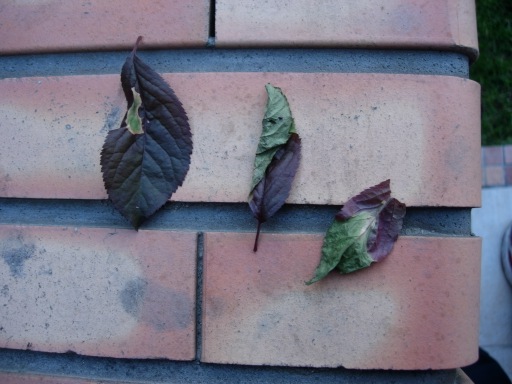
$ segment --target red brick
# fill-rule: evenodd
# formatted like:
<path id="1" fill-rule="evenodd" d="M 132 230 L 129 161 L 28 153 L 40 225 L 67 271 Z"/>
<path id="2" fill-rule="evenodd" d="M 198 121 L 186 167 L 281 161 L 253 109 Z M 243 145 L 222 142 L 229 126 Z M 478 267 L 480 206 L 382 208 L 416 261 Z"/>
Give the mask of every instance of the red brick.
<path id="1" fill-rule="evenodd" d="M 252 253 L 253 233 L 206 233 L 205 247 L 202 361 L 212 363 L 229 363 L 259 365 L 279 365 L 373 369 L 444 369 L 468 365 L 478 358 L 478 334 L 481 238 L 419 237 L 400 237 L 391 254 L 383 261 L 361 271 L 343 276 L 333 273 L 321 281 L 310 286 L 304 284 L 312 275 L 320 257 L 322 235 L 298 234 L 261 234 L 258 253 Z"/>
<path id="2" fill-rule="evenodd" d="M 314 73 L 177 73 L 164 74 L 187 109 L 193 133 L 194 149 L 190 170 L 183 185 L 171 198 L 182 201 L 245 202 L 249 191 L 252 168 L 266 102 L 265 84 L 269 82 L 281 87 L 287 96 L 302 140 L 302 159 L 288 203 L 343 204 L 351 195 L 390 177 L 394 195 L 409 206 L 479 206 L 481 190 L 480 143 L 480 86 L 475 82 L 453 77 L 376 74 Z M 101 199 L 106 197 L 99 165 L 100 151 L 108 129 L 107 124 L 117 128 L 126 108 L 117 75 L 8 79 L 0 81 L 0 113 L 4 138 L 0 144 L 0 196 L 10 197 L 71 198 Z"/>
<path id="3" fill-rule="evenodd" d="M 196 234 L 191 232 L 143 231 L 101 228 L 31 227 L 2 225 L 0 229 L 0 324 L 0 347 L 53 352 L 73 351 L 79 354 L 128 358 L 165 358 L 179 360 L 189 360 L 195 357 L 195 300 Z"/>
<path id="4" fill-rule="evenodd" d="M 204 46 L 208 38 L 209 9 L 210 1 L 206 0 L 187 1 L 175 0 L 156 0 L 149 3 L 133 0 L 112 0 L 108 1 L 96 0 L 77 2 L 64 0 L 42 1 L 21 1 L 9 0 L 3 2 L 0 17 L 0 52 L 5 54 L 35 52 L 122 49 L 131 48 L 139 35 L 144 36 L 144 48 L 164 48 L 173 47 Z"/>
<path id="5" fill-rule="evenodd" d="M 16 373 L 12 373 L 0 372 L 0 383 L 5 384 L 106 384 L 110 383 L 123 384 L 127 382 L 100 380 L 91 380 L 72 377 L 55 376 L 49 375 L 34 374 Z"/>
<path id="6" fill-rule="evenodd" d="M 419 0 L 364 0 L 348 2 L 341 0 L 329 0 L 318 3 L 307 0 L 296 0 L 292 2 L 283 2 L 278 0 L 258 1 L 217 0 L 216 5 L 216 43 L 218 47 L 231 46 L 324 46 L 370 48 L 419 48 L 454 49 L 463 48 L 471 54 L 476 55 L 478 48 L 475 7 L 474 2 L 465 0 L 433 0 L 426 2 Z"/>

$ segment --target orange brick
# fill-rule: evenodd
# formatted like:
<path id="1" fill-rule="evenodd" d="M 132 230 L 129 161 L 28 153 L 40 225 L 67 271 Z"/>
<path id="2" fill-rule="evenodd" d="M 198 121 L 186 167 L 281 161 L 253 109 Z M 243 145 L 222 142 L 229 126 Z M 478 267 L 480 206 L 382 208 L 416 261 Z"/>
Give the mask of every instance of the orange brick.
<path id="1" fill-rule="evenodd" d="M 196 234 L 191 232 L 140 231 L 100 228 L 30 227 L 2 225 L 0 231 L 0 347 L 55 352 L 73 351 L 79 354 L 125 358 L 165 358 L 179 360 L 193 360 L 195 352 L 195 300 Z"/>
<path id="2" fill-rule="evenodd" d="M 216 5 L 216 45 L 220 47 L 231 46 L 316 46 L 371 48 L 427 48 L 457 50 L 462 49 L 473 57 L 477 55 L 478 47 L 475 6 L 474 1 L 460 0 L 433 0 L 426 2 L 419 0 L 364 0 L 348 2 L 341 0 L 329 0 L 318 3 L 307 0 L 297 0 L 290 2 L 271 0 L 263 2 L 255 0 L 244 1 L 228 0 L 217 0 Z"/>
<path id="3" fill-rule="evenodd" d="M 481 183 L 480 144 L 480 88 L 477 83 L 456 77 L 381 74 L 311 73 L 176 73 L 165 75 L 187 111 L 193 133 L 194 147 L 190 169 L 183 185 L 173 196 L 173 200 L 215 202 L 245 202 L 249 191 L 252 169 L 266 101 L 264 86 L 268 81 L 281 87 L 287 96 L 302 140 L 302 159 L 288 202 L 303 204 L 342 204 L 351 196 L 390 177 L 393 194 L 409 206 L 447 206 L 470 207 L 480 205 Z M 117 75 L 5 79 L 0 82 L 0 117 L 2 121 L 3 139 L 0 145 L 0 195 L 6 197 L 72 198 L 99 199 L 106 198 L 99 165 L 101 148 L 109 127 L 118 127 L 126 107 Z"/>
<path id="4" fill-rule="evenodd" d="M 103 384 L 114 383 L 114 382 L 102 380 L 91 380 L 72 377 L 67 377 L 35 374 L 13 373 L 0 372 L 0 383 L 5 384 Z M 116 380 L 115 383 L 117 384 L 121 384 L 125 383 Z"/>
<path id="5" fill-rule="evenodd" d="M 359 272 L 341 276 L 335 273 L 310 286 L 304 284 L 312 275 L 320 257 L 322 236 L 305 234 L 262 234 L 258 253 L 251 252 L 255 234 L 239 233 L 206 233 L 205 249 L 202 362 L 260 365 L 279 365 L 373 369 L 444 369 L 468 365 L 478 359 L 478 332 L 481 242 L 480 238 L 400 237 L 391 254 L 383 261 Z"/>
<path id="6" fill-rule="evenodd" d="M 64 0 L 42 1 L 24 1 L 8 0 L 2 2 L 2 10 L 0 14 L 0 52 L 5 54 L 35 52 L 122 49 L 131 48 L 139 35 L 144 36 L 144 48 L 164 48 L 173 47 L 204 46 L 208 38 L 209 8 L 210 1 L 206 0 L 187 1 L 175 0 L 155 0 L 150 3 L 133 0 L 111 1 L 92 0 L 85 2 L 76 2 Z"/>

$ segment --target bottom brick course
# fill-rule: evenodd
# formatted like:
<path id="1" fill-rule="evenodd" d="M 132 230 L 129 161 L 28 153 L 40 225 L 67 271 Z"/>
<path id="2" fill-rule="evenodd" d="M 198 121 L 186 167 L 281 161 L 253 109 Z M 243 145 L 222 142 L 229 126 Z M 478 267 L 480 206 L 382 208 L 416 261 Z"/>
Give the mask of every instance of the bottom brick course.
<path id="1" fill-rule="evenodd" d="M 53 352 L 71 351 L 86 355 L 132 358 L 165 358 L 179 360 L 192 360 L 195 355 L 196 234 L 192 232 L 143 231 L 103 228 L 79 228 L 0 225 L 0 347 Z"/>
<path id="2" fill-rule="evenodd" d="M 258 253 L 251 252 L 255 234 L 233 233 L 206 233 L 205 238 L 202 362 L 259 365 L 277 365 L 356 368 L 361 369 L 442 369 L 460 367 L 474 362 L 478 356 L 478 325 L 481 239 L 473 237 L 401 237 L 386 260 L 360 272 L 342 276 L 334 274 L 309 287 L 304 284 L 312 275 L 319 259 L 323 236 L 300 234 L 262 234 Z"/>

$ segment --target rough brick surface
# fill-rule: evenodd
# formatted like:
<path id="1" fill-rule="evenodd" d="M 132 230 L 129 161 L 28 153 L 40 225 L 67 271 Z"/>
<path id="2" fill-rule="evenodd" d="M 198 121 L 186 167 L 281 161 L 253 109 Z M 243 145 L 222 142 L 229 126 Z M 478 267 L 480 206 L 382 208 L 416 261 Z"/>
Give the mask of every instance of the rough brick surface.
<path id="1" fill-rule="evenodd" d="M 73 351 L 80 354 L 129 358 L 166 358 L 178 360 L 189 360 L 195 357 L 195 294 L 196 234 L 189 232 L 141 231 L 101 228 L 21 227 L 4 225 L 0 230 L 0 347 L 55 352 Z"/>
<path id="2" fill-rule="evenodd" d="M 208 38 L 209 11 L 210 1 L 206 0 L 185 1 L 177 0 L 156 0 L 149 3 L 135 0 L 111 0 L 107 1 L 97 0 L 78 2 L 63 0 L 41 1 L 26 1 L 8 0 L 2 2 L 0 9 L 0 53 L 13 53 L 120 49 L 132 47 L 138 35 L 144 35 L 144 48 L 155 47 L 165 48 L 175 46 L 205 46 Z"/>
<path id="3" fill-rule="evenodd" d="M 254 234 L 206 233 L 205 250 L 202 362 L 329 367 L 341 366 L 362 369 L 443 369 L 468 365 L 478 358 L 478 324 L 481 239 L 471 238 L 401 237 L 386 260 L 362 271 L 342 276 L 333 274 L 309 287 L 304 284 L 312 275 L 320 257 L 322 235 L 261 234 L 258 253 L 251 252 Z"/>
<path id="4" fill-rule="evenodd" d="M 288 98 L 303 145 L 302 159 L 288 203 L 339 204 L 364 189 L 390 177 L 394 195 L 409 206 L 479 206 L 481 179 L 480 150 L 480 86 L 475 82 L 453 77 L 375 74 L 315 73 L 177 73 L 165 75 L 187 110 L 193 132 L 194 148 L 190 170 L 183 186 L 173 195 L 173 199 L 186 201 L 227 202 L 246 201 L 266 100 L 264 86 L 268 81 L 282 88 Z M 75 198 L 106 198 L 99 165 L 100 150 L 108 130 L 118 127 L 126 109 L 118 75 L 42 78 L 3 79 L 0 83 L 0 113 L 4 138 L 0 144 L 0 195 L 6 197 Z"/>
<path id="5" fill-rule="evenodd" d="M 216 46 L 321 46 L 387 48 L 427 48 L 450 49 L 465 48 L 471 55 L 476 55 L 478 47 L 474 1 L 464 0 L 434 0 L 426 2 L 419 0 L 363 0 L 357 1 L 329 0 L 318 3 L 307 0 L 296 0 L 292 2 L 284 2 L 277 0 L 262 1 L 254 0 L 245 1 L 229 0 L 217 0 L 216 5 Z"/>

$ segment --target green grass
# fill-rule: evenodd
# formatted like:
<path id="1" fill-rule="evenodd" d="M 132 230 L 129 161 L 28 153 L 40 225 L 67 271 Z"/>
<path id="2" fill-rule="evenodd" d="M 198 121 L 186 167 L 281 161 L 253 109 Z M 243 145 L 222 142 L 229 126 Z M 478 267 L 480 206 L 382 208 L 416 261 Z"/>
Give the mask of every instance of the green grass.
<path id="1" fill-rule="evenodd" d="M 512 0 L 476 0 L 480 56 L 470 69 L 470 77 L 481 84 L 482 88 L 482 145 L 512 144 Z"/>

